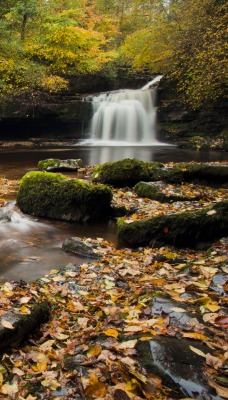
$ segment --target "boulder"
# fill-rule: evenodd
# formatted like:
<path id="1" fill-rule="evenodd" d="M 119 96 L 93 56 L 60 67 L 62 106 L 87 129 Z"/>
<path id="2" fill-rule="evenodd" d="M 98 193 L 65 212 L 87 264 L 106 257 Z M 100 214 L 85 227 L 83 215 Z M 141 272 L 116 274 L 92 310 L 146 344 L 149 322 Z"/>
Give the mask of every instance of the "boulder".
<path id="1" fill-rule="evenodd" d="M 203 399 L 218 400 L 222 400 L 222 398 L 216 394 L 215 390 L 210 387 L 204 374 L 205 368 L 205 358 L 192 351 L 191 346 L 200 352 L 207 354 L 213 352 L 203 343 L 196 343 L 192 344 L 191 340 L 185 339 L 181 339 L 174 337 L 166 337 L 161 336 L 149 341 L 138 342 L 140 343 L 136 346 L 140 363 L 147 371 L 149 373 L 157 375 L 162 378 L 163 384 L 173 390 L 175 394 L 175 398 L 189 398 L 203 400 Z"/>
<path id="2" fill-rule="evenodd" d="M 110 205 L 112 198 L 112 194 L 111 189 L 103 185 L 96 185 L 80 180 L 68 178 L 60 174 L 45 172 L 29 172 L 22 178 L 17 197 L 17 203 L 20 209 L 25 213 L 37 216 L 66 221 L 74 222 L 81 221 L 98 220 L 107 217 L 110 212 Z"/>
<path id="3" fill-rule="evenodd" d="M 163 167 L 163 163 L 151 162 L 145 162 L 132 158 L 128 158 L 119 161 L 113 162 L 107 162 L 98 166 L 94 169 L 93 176 L 93 181 L 96 182 L 106 183 L 115 187 L 128 186 L 132 186 L 142 180 L 146 181 L 150 180 L 150 173 L 155 170 L 159 170 Z"/>
<path id="4" fill-rule="evenodd" d="M 183 247 L 194 247 L 200 242 L 204 242 L 217 239 L 227 235 L 228 233 L 228 201 L 226 201 L 217 203 L 210 207 L 194 211 L 187 211 L 175 214 L 157 216 L 128 223 L 125 222 L 125 218 L 119 218 L 117 224 L 118 245 L 133 248 L 150 245 L 157 242 L 170 244 Z"/>
<path id="5" fill-rule="evenodd" d="M 177 183 L 179 184 L 185 181 L 188 182 L 201 182 L 203 181 L 209 184 L 227 183 L 228 179 L 228 166 L 223 166 L 211 165 L 203 163 L 177 163 L 170 167 L 158 162 L 144 162 L 133 158 L 129 158 L 114 162 L 109 162 L 102 164 L 94 169 L 93 178 L 93 182 L 99 182 L 111 185 L 115 187 L 128 186 L 133 186 L 142 181 L 148 182 L 149 181 L 162 181 L 170 183 Z"/>
<path id="6" fill-rule="evenodd" d="M 95 258 L 99 258 L 103 255 L 96 250 L 97 246 L 98 248 L 98 243 L 97 245 L 90 240 L 92 239 L 82 239 L 78 237 L 70 237 L 63 242 L 62 249 L 65 251 L 70 252 L 87 257 Z"/>
<path id="7" fill-rule="evenodd" d="M 80 168 L 84 166 L 81 159 L 69 159 L 65 160 L 55 159 L 45 159 L 47 160 L 42 160 L 38 162 L 38 169 L 42 171 L 50 171 L 48 172 L 55 171 L 76 171 Z"/>

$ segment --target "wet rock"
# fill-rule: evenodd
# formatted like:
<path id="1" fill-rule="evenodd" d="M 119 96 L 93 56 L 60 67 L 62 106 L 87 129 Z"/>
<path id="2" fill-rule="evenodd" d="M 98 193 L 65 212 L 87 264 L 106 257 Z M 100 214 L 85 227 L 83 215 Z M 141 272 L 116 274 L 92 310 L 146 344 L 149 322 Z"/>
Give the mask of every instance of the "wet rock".
<path id="1" fill-rule="evenodd" d="M 83 167 L 83 163 L 81 159 L 68 159 L 64 160 L 56 159 L 45 159 L 47 160 L 43 160 L 39 161 L 38 165 L 38 169 L 42 171 L 54 172 L 55 171 L 76 171 L 80 168 Z"/>
<path id="2" fill-rule="evenodd" d="M 82 239 L 78 237 L 72 237 L 65 240 L 61 248 L 65 251 L 70 252 L 87 257 L 95 258 L 99 258 L 103 255 L 97 251 L 98 244 L 97 246 L 97 244 L 90 241 L 90 239 Z"/>
<path id="3" fill-rule="evenodd" d="M 48 302 L 41 302 L 43 303 L 37 304 L 30 309 L 31 313 L 29 314 L 17 314 L 13 312 L 6 313 L 1 317 L 0 324 L 0 353 L 4 352 L 7 348 L 14 348 L 18 347 L 21 342 L 36 328 L 42 323 L 47 322 L 50 316 L 50 311 Z M 7 325 L 4 321 L 8 322 L 10 324 L 8 328 Z"/>
<path id="4" fill-rule="evenodd" d="M 200 328 L 204 329 L 204 325 L 200 325 L 202 321 L 200 318 L 197 318 L 196 314 L 186 309 L 186 304 L 179 302 L 175 302 L 166 296 L 158 296 L 153 299 L 152 314 L 161 316 L 168 315 L 170 319 L 170 325 L 187 330 L 192 330 L 196 325 Z"/>
<path id="5" fill-rule="evenodd" d="M 141 342 L 137 347 L 138 354 L 141 364 L 145 367 L 148 372 L 158 375 L 162 378 L 163 384 L 180 393 L 179 398 L 185 396 L 191 398 L 195 398 L 199 400 L 222 400 L 208 384 L 204 374 L 204 357 L 200 356 L 191 350 L 190 346 L 193 346 L 192 341 L 184 339 L 180 339 L 169 337 L 159 337 L 147 342 Z M 194 347 L 200 350 L 205 354 L 209 353 L 209 349 L 205 345 L 194 342 Z"/>

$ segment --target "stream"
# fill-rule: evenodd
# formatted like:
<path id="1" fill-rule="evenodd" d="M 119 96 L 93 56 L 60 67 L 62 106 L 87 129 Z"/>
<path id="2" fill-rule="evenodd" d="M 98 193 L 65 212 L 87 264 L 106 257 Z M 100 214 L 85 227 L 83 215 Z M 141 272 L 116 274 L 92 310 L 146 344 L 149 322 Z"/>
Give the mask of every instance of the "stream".
<path id="1" fill-rule="evenodd" d="M 9 218 L 0 217 L 0 255 L 1 259 L 0 270 L 0 280 L 18 280 L 31 281 L 49 273 L 53 269 L 60 269 L 69 263 L 78 264 L 89 260 L 64 252 L 61 247 L 64 240 L 69 237 L 74 236 L 95 238 L 100 237 L 115 243 L 115 221 L 110 221 L 93 224 L 80 223 L 74 224 L 38 218 L 34 219 L 29 216 L 22 215 L 15 205 L 15 195 L 7 197 L 9 202 L 5 211 Z M 176 162 L 187 161 L 222 161 L 227 159 L 227 153 L 205 152 L 197 152 L 178 149 L 174 146 L 156 146 L 152 147 L 132 146 L 113 147 L 109 146 L 85 146 L 76 145 L 67 148 L 19 149 L 0 149 L 0 177 L 13 180 L 21 178 L 26 172 L 37 169 L 37 164 L 39 160 L 50 158 L 58 158 L 62 159 L 73 158 L 81 158 L 85 165 L 96 165 L 103 162 L 116 160 L 128 157 L 134 157 L 146 161 Z"/>

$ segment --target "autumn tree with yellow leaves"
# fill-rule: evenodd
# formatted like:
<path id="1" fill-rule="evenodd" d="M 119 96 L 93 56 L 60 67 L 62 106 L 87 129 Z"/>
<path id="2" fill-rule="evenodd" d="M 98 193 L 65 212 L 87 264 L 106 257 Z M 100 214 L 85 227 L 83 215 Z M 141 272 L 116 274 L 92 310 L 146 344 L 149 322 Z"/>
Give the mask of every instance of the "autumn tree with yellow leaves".
<path id="1" fill-rule="evenodd" d="M 146 69 L 152 74 L 158 73 L 176 81 L 180 90 L 184 92 L 189 103 L 193 108 L 199 108 L 202 104 L 211 103 L 224 96 L 226 88 L 227 20 L 227 3 L 223 0 L 104 0 L 2 0 L 0 15 L 0 87 L 2 95 L 29 90 L 57 91 L 66 88 L 70 77 L 103 71 L 117 70 L 121 67 L 128 67 L 140 73 Z"/>

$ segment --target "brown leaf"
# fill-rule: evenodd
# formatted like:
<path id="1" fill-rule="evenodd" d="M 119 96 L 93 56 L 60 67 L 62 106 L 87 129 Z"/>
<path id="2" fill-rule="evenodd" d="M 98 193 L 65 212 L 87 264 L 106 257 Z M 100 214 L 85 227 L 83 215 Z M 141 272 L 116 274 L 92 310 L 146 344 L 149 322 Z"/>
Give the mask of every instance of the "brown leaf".
<path id="1" fill-rule="evenodd" d="M 228 327 L 228 316 L 224 315 L 223 315 L 216 317 L 214 321 L 217 325 L 221 325 L 223 328 L 227 329 Z"/>

